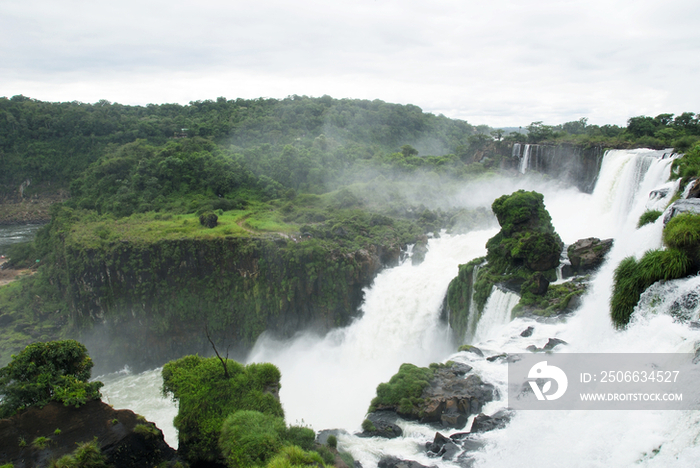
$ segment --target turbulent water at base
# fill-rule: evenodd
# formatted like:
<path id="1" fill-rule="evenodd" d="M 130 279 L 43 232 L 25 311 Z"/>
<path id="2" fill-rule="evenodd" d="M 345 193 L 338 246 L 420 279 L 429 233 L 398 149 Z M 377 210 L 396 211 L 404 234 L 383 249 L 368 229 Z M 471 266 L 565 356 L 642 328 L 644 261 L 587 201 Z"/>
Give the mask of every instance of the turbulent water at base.
<path id="1" fill-rule="evenodd" d="M 673 311 L 680 311 L 694 321 L 699 316 L 693 293 L 700 285 L 695 277 L 665 285 L 668 290 L 649 292 L 638 308 L 628 329 L 616 331 L 608 317 L 613 271 L 622 258 L 633 255 L 639 258 L 648 249 L 661 247 L 662 219 L 636 230 L 637 219 L 647 209 L 664 209 L 678 185 L 668 181 L 671 161 L 653 150 L 609 151 L 605 157 L 595 189 L 590 195 L 525 176 L 480 190 L 467 189 L 467 206 L 475 198 L 491 199 L 521 188 L 542 192 L 557 231 L 567 245 L 585 237 L 612 238 L 616 240 L 607 260 L 593 277 L 580 309 L 565 320 L 508 319 L 514 299 L 500 291 L 491 297 L 471 342 L 487 355 L 524 352 L 529 345 L 541 347 L 551 338 L 560 338 L 569 344 L 556 347 L 555 352 L 694 352 L 700 331 L 673 317 Z M 425 263 L 414 267 L 409 262 L 381 273 L 366 293 L 362 314 L 353 324 L 322 337 L 306 334 L 284 342 L 261 337 L 250 356 L 250 361 L 270 361 L 279 366 L 283 374 L 281 397 L 289 423 L 302 422 L 316 429 L 341 428 L 356 432 L 379 382 L 387 381 L 404 361 L 421 365 L 449 359 L 469 363 L 479 375 L 506 396 L 507 364 L 501 361 L 490 362 L 471 353 L 457 353 L 444 326 L 439 322 L 440 306 L 449 281 L 457 275 L 457 265 L 485 253 L 485 242 L 497 231 L 493 230 L 431 239 Z M 562 466 L 567 467 L 695 467 L 700 461 L 700 411 L 519 411 L 505 428 L 479 435 L 484 447 L 473 454 L 476 467 Z M 382 456 L 392 455 L 430 465 L 449 467 L 457 465 L 425 455 L 424 443 L 433 439 L 435 428 L 403 421 L 404 437 L 391 440 L 340 435 L 339 446 L 348 451 L 367 468 L 373 468 Z M 127 392 L 122 381 L 135 386 L 138 376 L 124 376 L 108 383 L 104 390 L 113 404 Z M 173 406 L 161 416 L 150 416 L 146 408 L 139 411 L 162 427 L 171 427 Z M 490 415 L 509 404 L 503 398 L 488 404 L 482 411 Z M 525 339 L 519 333 L 531 325 L 534 333 Z M 137 402 L 125 396 L 123 406 L 134 408 Z"/>
<path id="2" fill-rule="evenodd" d="M 7 255 L 10 245 L 18 243 L 31 241 L 34 237 L 37 230 L 41 228 L 44 224 L 29 224 L 25 225 L 12 225 L 0 226 L 0 255 Z"/>

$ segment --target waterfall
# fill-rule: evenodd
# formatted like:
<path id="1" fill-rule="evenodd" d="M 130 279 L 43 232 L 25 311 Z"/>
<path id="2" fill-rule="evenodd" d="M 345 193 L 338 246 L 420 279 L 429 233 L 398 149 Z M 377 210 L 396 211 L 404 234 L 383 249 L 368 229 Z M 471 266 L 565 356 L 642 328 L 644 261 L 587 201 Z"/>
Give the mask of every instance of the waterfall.
<path id="1" fill-rule="evenodd" d="M 379 274 L 370 288 L 366 289 L 360 317 L 348 327 L 335 330 L 323 337 L 308 333 L 301 334 L 293 339 L 280 341 L 264 335 L 259 339 L 249 357 L 249 362 L 272 362 L 280 368 L 282 375 L 280 396 L 289 422 L 304 420 L 316 430 L 341 427 L 351 431 L 359 428 L 378 384 L 389 380 L 403 362 L 408 362 L 421 366 L 441 361 L 457 347 L 451 342 L 449 330 L 438 318 L 449 283 L 458 273 L 458 265 L 485 254 L 485 242 L 498 231 L 491 229 L 458 236 L 445 236 L 429 240 L 427 253 L 424 262 L 415 266 L 409 261 Z"/>
<path id="2" fill-rule="evenodd" d="M 529 166 L 531 147 L 531 145 L 527 144 L 524 147 L 523 153 L 521 157 L 519 171 L 522 175 L 526 173 Z"/>
<path id="3" fill-rule="evenodd" d="M 468 363 L 482 379 L 495 385 L 502 398 L 482 408 L 487 415 L 507 406 L 507 363 L 499 360 L 490 362 L 471 353 L 457 352 L 445 328 L 439 321 L 440 306 L 450 280 L 457 274 L 457 266 L 485 254 L 485 242 L 498 231 L 490 230 L 429 240 L 425 262 L 415 267 L 408 262 L 382 272 L 366 291 L 360 317 L 349 326 L 322 336 L 306 333 L 284 342 L 262 335 L 251 354 L 250 361 L 272 361 L 282 370 L 282 388 L 280 394 L 289 423 L 308 423 L 315 429 L 344 428 L 351 432 L 358 430 L 378 383 L 387 381 L 404 361 L 424 366 L 431 362 L 451 360 Z M 637 229 L 638 217 L 651 206 L 663 209 L 676 189 L 675 182 L 668 183 L 671 161 L 660 152 L 648 150 L 618 150 L 606 152 L 593 194 L 547 184 L 522 187 L 541 192 L 555 228 L 567 245 L 585 237 L 614 238 L 615 242 L 604 264 L 592 278 L 579 310 L 565 320 L 509 319 L 514 294 L 494 291 L 477 326 L 473 343 L 490 356 L 500 353 L 522 353 L 530 344 L 540 348 L 551 338 L 560 338 L 569 344 L 555 348 L 554 352 L 694 352 L 695 342 L 700 340 L 700 331 L 682 322 L 697 319 L 696 292 L 700 286 L 695 277 L 653 286 L 645 293 L 628 328 L 620 332 L 611 325 L 609 303 L 614 270 L 620 260 L 629 255 L 640 257 L 646 250 L 661 247 L 662 219 Z M 475 436 L 482 448 L 472 453 L 475 468 L 493 468 L 522 466 L 611 467 L 695 467 L 700 459 L 700 413 L 687 411 L 519 411 L 505 428 Z M 375 468 L 380 457 L 389 455 L 447 468 L 456 464 L 427 456 L 423 446 L 434 438 L 435 428 L 401 420 L 404 437 L 388 440 L 375 438 L 365 439 L 346 434 L 338 437 L 340 448 L 350 451 L 365 468 Z M 135 403 L 115 403 L 116 382 L 109 382 L 103 392 L 116 407 L 135 407 Z M 162 428 L 173 422 L 150 415 L 146 409 L 140 411 Z M 520 337 L 520 332 L 531 325 L 534 330 L 530 337 Z M 536 184 L 524 176 L 518 183 Z M 512 192 L 512 182 L 502 183 Z M 467 430 L 463 429 L 442 432 L 446 434 Z"/>
<path id="4" fill-rule="evenodd" d="M 473 342 L 478 343 L 487 341 L 493 334 L 497 334 L 503 326 L 510 322 L 512 309 L 519 303 L 520 296 L 514 293 L 504 290 L 494 285 L 484 308 L 484 310 L 477 324 Z"/>
<path id="5" fill-rule="evenodd" d="M 478 278 L 478 274 L 483 264 L 479 265 L 475 265 L 472 271 L 472 279 L 470 287 L 470 298 L 468 311 L 469 311 L 466 334 L 464 339 L 467 343 L 471 341 L 475 333 L 480 314 L 477 313 L 474 297 L 475 286 Z"/>

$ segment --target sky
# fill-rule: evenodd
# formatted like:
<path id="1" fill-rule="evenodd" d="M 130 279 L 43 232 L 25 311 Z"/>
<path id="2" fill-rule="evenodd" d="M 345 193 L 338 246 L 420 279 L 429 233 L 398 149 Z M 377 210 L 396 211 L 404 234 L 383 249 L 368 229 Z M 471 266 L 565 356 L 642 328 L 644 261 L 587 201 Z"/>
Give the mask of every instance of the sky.
<path id="1" fill-rule="evenodd" d="M 196 1 L 124 0 L 0 0 L 0 96 L 22 95 L 45 101 L 77 101 L 93 103 L 102 99 L 123 104 L 142 105 L 225 98 L 283 98 L 294 94 L 321 97 L 372 99 L 420 106 L 424 111 L 495 127 L 519 127 L 538 121 L 553 125 L 586 117 L 590 123 L 625 125 L 629 117 L 665 113 L 700 112 L 700 0 L 398 0 L 295 0 L 202 0 Z"/>

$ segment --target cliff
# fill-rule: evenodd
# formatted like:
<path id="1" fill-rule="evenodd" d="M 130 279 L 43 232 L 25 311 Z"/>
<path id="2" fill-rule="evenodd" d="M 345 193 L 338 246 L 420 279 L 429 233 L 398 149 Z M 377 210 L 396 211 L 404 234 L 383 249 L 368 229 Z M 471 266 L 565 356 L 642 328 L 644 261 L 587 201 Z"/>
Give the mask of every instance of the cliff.
<path id="1" fill-rule="evenodd" d="M 97 361 L 110 369 L 127 364 L 138 370 L 155 366 L 187 354 L 210 354 L 211 348 L 206 336 L 206 328 L 219 349 L 231 347 L 234 353 L 246 352 L 264 331 L 285 338 L 302 329 L 313 328 L 322 332 L 348 323 L 357 311 L 363 296 L 362 289 L 369 285 L 382 266 L 398 261 L 399 247 L 378 245 L 354 251 L 333 250 L 314 238 L 297 242 L 290 239 L 227 238 L 164 240 L 149 243 L 118 241 L 99 247 L 88 247 L 66 242 L 50 273 L 52 282 L 62 289 L 70 311 L 72 325 Z"/>

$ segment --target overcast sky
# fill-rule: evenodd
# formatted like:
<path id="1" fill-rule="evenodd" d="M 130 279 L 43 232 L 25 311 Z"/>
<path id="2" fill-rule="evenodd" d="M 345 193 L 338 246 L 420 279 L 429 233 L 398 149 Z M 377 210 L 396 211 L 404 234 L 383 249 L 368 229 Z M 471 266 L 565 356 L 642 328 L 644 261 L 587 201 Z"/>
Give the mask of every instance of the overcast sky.
<path id="1" fill-rule="evenodd" d="M 227 98 L 285 97 L 292 94 L 372 99 L 418 105 L 425 111 L 493 126 L 524 126 L 534 121 L 555 124 L 587 117 L 590 123 L 624 125 L 630 116 L 700 111 L 700 0 L 400 0 L 192 1 L 118 0 L 0 0 L 0 96 L 23 95 L 41 100 L 95 102 L 102 99 L 129 105 Z"/>

